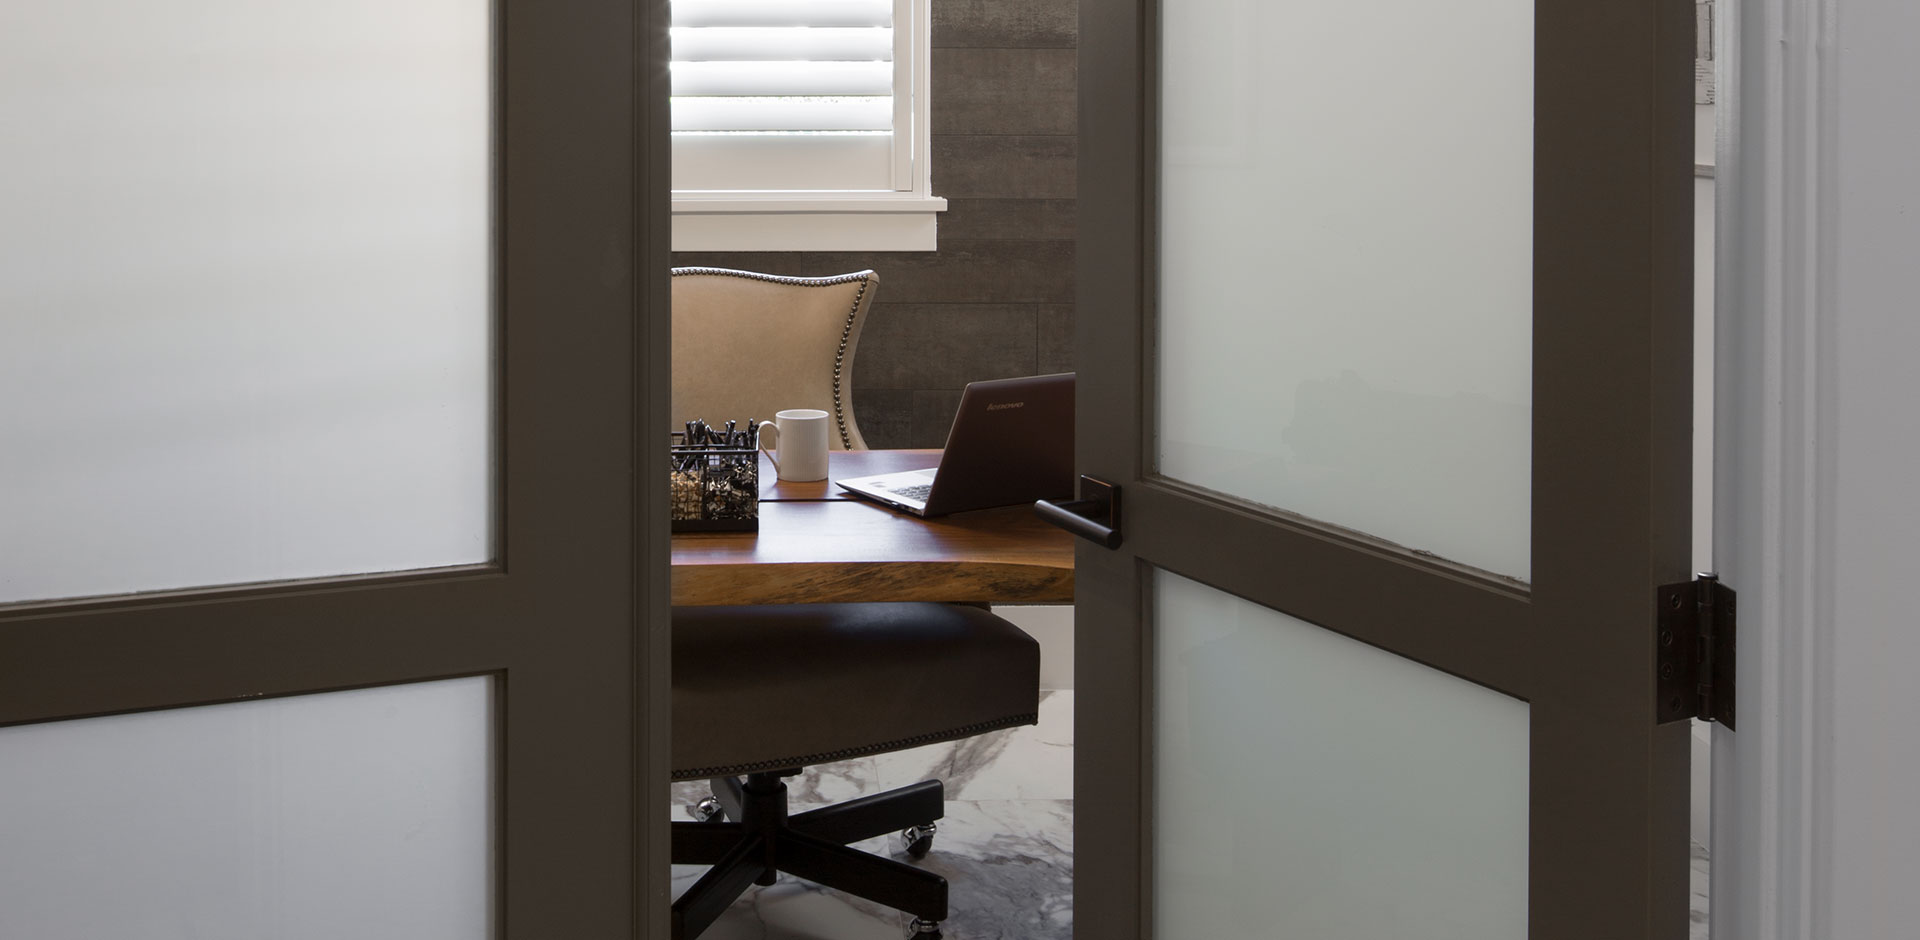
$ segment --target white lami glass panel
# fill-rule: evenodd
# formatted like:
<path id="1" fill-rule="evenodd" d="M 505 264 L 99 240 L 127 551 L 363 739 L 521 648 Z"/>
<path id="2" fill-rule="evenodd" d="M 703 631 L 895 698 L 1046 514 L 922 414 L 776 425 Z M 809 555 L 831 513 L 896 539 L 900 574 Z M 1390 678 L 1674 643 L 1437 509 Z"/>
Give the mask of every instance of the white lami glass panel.
<path id="1" fill-rule="evenodd" d="M 1167 0 L 1162 18 L 1158 470 L 1170 477 L 1522 579 L 1530 576 L 1533 0 L 1343 3 L 1292 0 Z"/>
<path id="2" fill-rule="evenodd" d="M 492 679 L 480 677 L 0 728 L 0 937 L 39 940 L 342 940 L 485 940 L 495 935 L 495 800 Z"/>
<path id="3" fill-rule="evenodd" d="M 1527 935 L 1529 791 L 1529 709 L 1525 703 L 1175 575 L 1157 572 L 1155 582 L 1154 936 L 1165 938 L 1311 938 L 1315 940 L 1523 940 Z"/>
<path id="4" fill-rule="evenodd" d="M 447 566 L 492 558 L 491 14 L 487 0 L 342 0 L 262 3 L 257 0 L 8 0 L 0 5 L 0 331 L 0 602 Z"/>

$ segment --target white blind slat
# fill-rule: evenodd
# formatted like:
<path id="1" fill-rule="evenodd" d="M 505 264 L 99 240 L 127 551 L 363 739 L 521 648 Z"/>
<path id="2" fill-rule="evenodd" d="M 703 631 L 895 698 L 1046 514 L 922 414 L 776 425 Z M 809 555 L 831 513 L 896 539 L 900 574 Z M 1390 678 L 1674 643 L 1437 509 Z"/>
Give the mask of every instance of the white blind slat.
<path id="1" fill-rule="evenodd" d="M 893 65 L 888 62 L 674 62 L 671 73 L 672 94 L 677 98 L 688 96 L 811 96 L 890 95 L 892 91 Z"/>
<path id="2" fill-rule="evenodd" d="M 890 131 L 892 122 L 892 100 L 890 96 L 864 97 L 716 97 L 675 99 L 672 108 L 672 129 L 676 131 L 748 131 L 771 132 L 820 131 Z"/>
<path id="3" fill-rule="evenodd" d="M 673 0 L 671 7 L 671 25 L 677 27 L 755 26 L 867 27 L 892 25 L 892 0 Z"/>
<path id="4" fill-rule="evenodd" d="M 895 133 L 913 128 L 899 112 L 909 93 L 895 98 L 895 80 L 908 81 L 895 52 L 911 33 L 906 18 L 895 28 L 895 11 L 906 9 L 898 0 L 672 0 L 672 118 L 675 190 L 894 190 L 899 169 Z"/>
<path id="5" fill-rule="evenodd" d="M 718 27 L 714 28 L 675 28 L 670 31 L 673 61 L 891 61 L 893 51 L 893 37 L 891 28 Z"/>

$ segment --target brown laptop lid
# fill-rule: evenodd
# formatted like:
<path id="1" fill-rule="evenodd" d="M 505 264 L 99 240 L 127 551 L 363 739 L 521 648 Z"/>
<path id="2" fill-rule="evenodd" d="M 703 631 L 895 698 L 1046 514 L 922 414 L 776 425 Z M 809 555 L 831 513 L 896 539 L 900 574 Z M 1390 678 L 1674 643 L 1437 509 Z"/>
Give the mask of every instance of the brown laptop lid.
<path id="1" fill-rule="evenodd" d="M 943 453 L 936 482 L 928 497 L 925 515 L 932 516 L 968 510 L 1029 503 L 1039 499 L 1071 498 L 1074 494 L 1073 460 L 1074 440 L 1074 373 L 974 382 L 966 387 Z"/>

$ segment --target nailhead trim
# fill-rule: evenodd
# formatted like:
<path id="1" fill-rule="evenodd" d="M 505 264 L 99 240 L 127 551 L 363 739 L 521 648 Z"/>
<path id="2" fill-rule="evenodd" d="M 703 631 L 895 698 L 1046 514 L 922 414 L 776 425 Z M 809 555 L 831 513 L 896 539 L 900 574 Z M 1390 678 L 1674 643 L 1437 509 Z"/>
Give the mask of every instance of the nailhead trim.
<path id="1" fill-rule="evenodd" d="M 758 761 L 748 763 L 673 771 L 670 776 L 675 780 L 699 779 L 717 776 L 732 776 L 772 770 L 809 766 L 962 738 L 1010 727 L 1037 724 L 1038 713 L 1028 713 L 969 725 L 948 731 L 925 734 L 878 744 L 800 756 Z"/>
<path id="2" fill-rule="evenodd" d="M 853 446 L 847 420 L 848 409 L 845 403 L 842 388 L 842 375 L 846 353 L 862 300 L 871 283 L 873 271 L 823 277 L 799 277 L 712 267 L 679 267 L 671 270 L 673 276 L 692 275 L 728 276 L 788 285 L 814 287 L 833 286 L 857 281 L 860 285 L 846 319 L 837 349 L 832 377 L 832 392 L 836 423 L 845 449 L 851 450 Z"/>
<path id="3" fill-rule="evenodd" d="M 871 281 L 863 277 L 846 320 L 839 342 L 834 365 L 832 387 L 836 420 L 845 449 L 852 450 L 851 436 L 847 426 L 846 416 L 848 411 L 843 402 L 842 374 L 845 358 L 856 316 L 861 307 L 862 300 Z"/>

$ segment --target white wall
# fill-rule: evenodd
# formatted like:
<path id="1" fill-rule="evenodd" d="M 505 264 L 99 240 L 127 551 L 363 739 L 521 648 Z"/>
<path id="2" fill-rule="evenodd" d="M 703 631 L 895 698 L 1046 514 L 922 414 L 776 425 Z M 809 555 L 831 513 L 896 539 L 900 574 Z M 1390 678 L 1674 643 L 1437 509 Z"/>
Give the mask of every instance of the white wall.
<path id="1" fill-rule="evenodd" d="M 1916 548 L 1920 542 L 1920 392 L 1920 208 L 1920 131 L 1915 102 L 1920 96 L 1919 5 L 1912 0 L 1833 0 L 1838 9 L 1838 106 L 1833 136 L 1838 186 L 1834 238 L 1835 306 L 1830 316 L 1834 350 L 1833 485 L 1832 761 L 1816 770 L 1815 787 L 1825 783 L 1831 807 L 1830 929 L 1823 934 L 1833 939 L 1914 936 L 1920 929 L 1920 738 L 1920 681 L 1920 617 L 1916 617 Z"/>
<path id="2" fill-rule="evenodd" d="M 1920 129 L 1912 118 L 1920 87 L 1920 5 L 1910 0 L 1743 0 L 1739 9 L 1736 151 L 1720 163 L 1723 202 L 1720 331 L 1718 560 L 1741 595 L 1739 732 L 1716 738 L 1713 935 L 1721 940 L 1847 940 L 1914 936 L 1920 917 L 1920 793 L 1920 686 L 1911 673 L 1920 656 L 1913 592 L 1920 521 L 1915 468 L 1920 450 L 1920 373 L 1911 362 L 1920 346 L 1916 274 L 1920 265 Z"/>
<path id="3" fill-rule="evenodd" d="M 1073 690 L 1074 683 L 1074 607 L 1070 605 L 1014 606 L 999 605 L 994 607 L 994 613 L 1015 624 L 1035 638 L 1041 647 L 1040 687 L 1044 690 Z"/>

